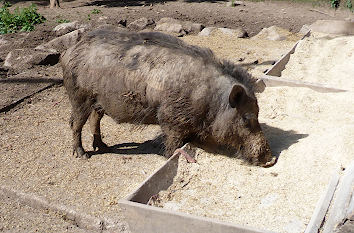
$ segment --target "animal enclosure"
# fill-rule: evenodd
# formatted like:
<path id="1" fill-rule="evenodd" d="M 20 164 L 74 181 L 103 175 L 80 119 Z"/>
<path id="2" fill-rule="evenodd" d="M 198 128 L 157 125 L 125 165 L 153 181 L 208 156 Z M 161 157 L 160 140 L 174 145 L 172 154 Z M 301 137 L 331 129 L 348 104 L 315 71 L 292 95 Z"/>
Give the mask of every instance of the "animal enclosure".
<path id="1" fill-rule="evenodd" d="M 350 36 L 330 38 L 314 33 L 299 43 L 281 75 L 285 80 L 297 80 L 320 83 L 331 87 L 348 90 L 344 92 L 318 92 L 306 87 L 269 87 L 257 97 L 261 106 L 260 120 L 273 152 L 278 158 L 278 163 L 269 169 L 245 166 L 233 158 L 208 153 L 198 149 L 196 155 L 197 164 L 189 164 L 183 158 L 170 160 L 167 164 L 173 172 L 165 170 L 166 179 L 160 172 L 165 169 L 158 170 L 160 181 L 152 177 L 127 199 L 132 201 L 122 201 L 122 205 L 127 209 L 128 218 L 136 215 L 140 217 L 151 213 L 152 218 L 161 214 L 169 215 L 173 219 L 186 219 L 181 223 L 197 221 L 195 228 L 186 223 L 191 232 L 199 232 L 198 227 L 202 229 L 209 224 L 217 229 L 227 232 L 229 225 L 220 226 L 218 220 L 235 224 L 232 229 L 237 232 L 237 229 L 252 232 L 268 230 L 276 232 L 304 232 L 314 214 L 315 209 L 333 174 L 348 166 L 353 159 L 352 153 L 354 146 L 352 140 L 354 136 L 353 117 L 354 85 L 349 75 L 353 73 L 351 64 L 354 64 L 354 37 Z M 145 204 L 151 198 L 152 205 L 163 208 L 163 212 L 153 207 L 144 207 L 134 202 Z M 152 194 L 149 198 L 138 191 L 148 189 L 152 189 L 145 195 Z M 179 232 L 172 229 L 164 232 Z M 342 50 L 336 51 L 340 43 Z M 135 211 L 143 211 L 141 216 Z M 200 219 L 194 216 L 209 217 Z M 153 182 L 161 183 L 160 187 Z M 180 213 L 187 213 L 192 215 L 185 215 Z"/>

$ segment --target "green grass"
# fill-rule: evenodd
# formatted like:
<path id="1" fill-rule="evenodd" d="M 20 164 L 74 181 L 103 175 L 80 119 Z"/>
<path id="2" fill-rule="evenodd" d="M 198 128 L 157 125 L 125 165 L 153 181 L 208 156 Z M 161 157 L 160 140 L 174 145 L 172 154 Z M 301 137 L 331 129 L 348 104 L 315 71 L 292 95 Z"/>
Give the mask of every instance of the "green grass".
<path id="1" fill-rule="evenodd" d="M 101 10 L 97 9 L 93 9 L 91 12 L 91 14 L 100 14 L 103 12 Z"/>
<path id="2" fill-rule="evenodd" d="M 91 19 L 91 14 L 94 14 L 92 15 L 97 14 L 95 15 L 99 14 L 102 14 L 102 11 L 98 9 L 93 9 L 88 15 L 87 20 L 90 21 Z"/>
<path id="3" fill-rule="evenodd" d="M 28 7 L 22 9 L 16 8 L 12 14 L 9 9 L 10 4 L 6 2 L 3 2 L 0 11 L 0 34 L 13 33 L 20 31 L 30 31 L 34 30 L 36 24 L 39 24 L 45 21 L 45 18 L 37 12 L 36 5 L 32 4 Z"/>
<path id="4" fill-rule="evenodd" d="M 353 13 L 354 8 L 353 10 L 352 0 L 347 0 L 346 3 L 346 7 L 352 11 Z"/>
<path id="5" fill-rule="evenodd" d="M 71 21 L 67 19 L 57 19 L 56 22 L 60 24 L 63 23 L 68 23 Z"/>

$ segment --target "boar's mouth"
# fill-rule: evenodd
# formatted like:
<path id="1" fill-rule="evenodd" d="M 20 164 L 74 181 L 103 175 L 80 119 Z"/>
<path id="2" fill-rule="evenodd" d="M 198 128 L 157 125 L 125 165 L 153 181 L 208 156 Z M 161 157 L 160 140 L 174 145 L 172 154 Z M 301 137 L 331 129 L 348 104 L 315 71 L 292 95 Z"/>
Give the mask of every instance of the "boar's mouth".
<path id="1" fill-rule="evenodd" d="M 263 135 L 259 135 L 255 136 L 251 136 L 244 144 L 240 149 L 241 154 L 250 164 L 258 166 L 266 167 L 270 167 L 276 164 L 277 160 L 277 157 L 272 155 L 269 145 L 265 139 Z"/>

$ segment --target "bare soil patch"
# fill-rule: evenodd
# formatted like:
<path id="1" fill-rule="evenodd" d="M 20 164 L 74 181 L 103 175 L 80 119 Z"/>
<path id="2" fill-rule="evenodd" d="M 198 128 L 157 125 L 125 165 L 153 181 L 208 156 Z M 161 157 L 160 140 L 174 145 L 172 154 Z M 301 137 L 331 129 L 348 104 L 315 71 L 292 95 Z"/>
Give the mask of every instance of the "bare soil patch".
<path id="1" fill-rule="evenodd" d="M 26 205 L 21 204 L 15 202 L 11 199 L 0 197 L 1 204 L 0 207 L 0 212 L 1 216 L 0 221 L 0 231 L 9 232 L 69 232 L 76 233 L 87 232 L 74 225 L 69 221 L 65 221 L 64 216 L 61 216 L 56 213 L 48 211 L 34 209 Z"/>
<path id="2" fill-rule="evenodd" d="M 31 98 L 31 102 L 8 114 L 2 114 L 0 118 L 0 158 L 1 174 L 0 185 L 5 185 L 24 192 L 32 193 L 54 203 L 59 203 L 92 216 L 113 219 L 116 224 L 122 224 L 123 219 L 121 211 L 117 204 L 118 200 L 130 192 L 150 174 L 166 160 L 163 156 L 157 155 L 159 148 L 154 150 L 152 146 L 141 144 L 153 138 L 159 133 L 159 128 L 154 126 L 138 129 L 126 124 L 120 125 L 115 124 L 110 118 L 103 118 L 102 130 L 105 142 L 112 146 L 112 153 L 100 154 L 95 153 L 90 160 L 84 160 L 76 159 L 72 156 L 71 131 L 68 124 L 70 110 L 68 100 L 63 87 L 57 87 L 42 92 Z M 85 126 L 83 139 L 85 148 L 92 151 L 91 145 L 92 141 L 90 134 Z"/>

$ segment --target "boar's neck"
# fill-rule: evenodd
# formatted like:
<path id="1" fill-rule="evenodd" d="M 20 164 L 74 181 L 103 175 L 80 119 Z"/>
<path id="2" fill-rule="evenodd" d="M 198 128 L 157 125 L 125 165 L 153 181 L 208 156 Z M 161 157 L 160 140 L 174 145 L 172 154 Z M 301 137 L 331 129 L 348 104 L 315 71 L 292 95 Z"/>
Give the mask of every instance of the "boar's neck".
<path id="1" fill-rule="evenodd" d="M 210 112 L 215 112 L 211 126 L 211 134 L 214 140 L 223 144 L 231 137 L 233 125 L 231 124 L 236 124 L 235 117 L 239 114 L 236 108 L 231 108 L 229 101 L 229 95 L 232 88 L 235 84 L 240 85 L 246 89 L 246 87 L 238 82 L 234 79 L 228 76 L 220 76 L 214 80 L 214 86 L 215 90 L 212 95 L 212 99 L 210 105 Z M 234 142 L 232 142 L 237 144 L 237 139 L 233 138 Z"/>

